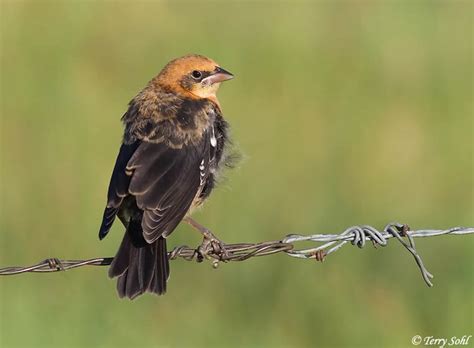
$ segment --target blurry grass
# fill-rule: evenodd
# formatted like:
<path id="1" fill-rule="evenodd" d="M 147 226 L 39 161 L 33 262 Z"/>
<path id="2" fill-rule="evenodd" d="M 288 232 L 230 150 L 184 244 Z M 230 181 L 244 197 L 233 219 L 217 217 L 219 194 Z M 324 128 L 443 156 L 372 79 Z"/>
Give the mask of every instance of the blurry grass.
<path id="1" fill-rule="evenodd" d="M 209 55 L 238 76 L 220 89 L 220 99 L 236 142 L 246 156 L 239 169 L 228 173 L 225 181 L 196 217 L 227 241 L 254 241 L 279 238 L 286 233 L 336 232 L 352 224 L 367 223 L 379 226 L 396 219 L 412 226 L 437 228 L 473 224 L 473 203 L 472 6 L 471 2 L 385 1 L 361 2 L 271 3 L 267 2 L 191 3 L 68 1 L 9 1 L 1 2 L 1 265 L 26 264 L 51 256 L 74 258 L 113 255 L 124 232 L 118 224 L 103 243 L 96 239 L 109 178 L 121 136 L 120 118 L 133 95 L 170 59 L 191 52 Z M 436 275 L 434 288 L 426 289 L 407 251 L 394 243 L 382 250 L 346 248 L 322 265 L 277 256 L 224 265 L 216 272 L 209 266 L 173 261 L 169 292 L 163 299 L 147 295 L 131 303 L 115 298 L 114 282 L 108 280 L 103 269 L 79 270 L 53 275 L 25 275 L 1 280 L 0 346 L 5 347 L 166 347 L 223 346 L 227 347 L 408 346 L 414 334 L 448 337 L 473 333 L 473 240 L 469 237 L 440 237 L 417 242 L 429 270 Z M 173 236 L 171 244 L 198 243 L 198 235 L 182 225 Z"/>

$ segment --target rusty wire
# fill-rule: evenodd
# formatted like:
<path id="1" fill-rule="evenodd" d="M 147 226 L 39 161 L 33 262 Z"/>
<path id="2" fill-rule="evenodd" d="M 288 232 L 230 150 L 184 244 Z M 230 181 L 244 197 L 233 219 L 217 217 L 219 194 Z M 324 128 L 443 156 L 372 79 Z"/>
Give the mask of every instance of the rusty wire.
<path id="1" fill-rule="evenodd" d="M 306 236 L 293 234 L 288 235 L 281 240 L 256 243 L 246 243 L 224 244 L 225 252 L 221 250 L 212 250 L 206 255 L 202 255 L 199 248 L 193 248 L 186 246 L 178 246 L 168 253 L 169 260 L 181 258 L 185 260 L 201 262 L 205 259 L 209 259 L 215 268 L 220 262 L 243 261 L 253 257 L 270 255 L 283 252 L 292 257 L 307 259 L 314 259 L 322 262 L 326 256 L 336 251 L 349 242 L 361 248 L 365 245 L 366 241 L 371 241 L 374 246 L 386 246 L 390 238 L 396 238 L 413 256 L 425 282 L 429 286 L 433 285 L 431 281 L 433 276 L 425 267 L 420 256 L 416 250 L 414 238 L 429 237 L 445 235 L 461 235 L 474 233 L 474 227 L 456 227 L 444 230 L 410 230 L 408 226 L 400 223 L 390 223 L 381 231 L 367 225 L 350 227 L 339 234 L 318 234 Z M 64 260 L 56 258 L 49 258 L 31 266 L 23 267 L 10 267 L 0 268 L 0 275 L 13 275 L 31 272 L 37 272 L 42 273 L 63 271 L 84 266 L 106 266 L 111 264 L 113 257 L 105 257 L 82 260 Z M 295 244 L 300 242 L 314 242 L 323 244 L 312 248 L 298 249 Z M 405 236 L 408 242 L 404 241 Z"/>

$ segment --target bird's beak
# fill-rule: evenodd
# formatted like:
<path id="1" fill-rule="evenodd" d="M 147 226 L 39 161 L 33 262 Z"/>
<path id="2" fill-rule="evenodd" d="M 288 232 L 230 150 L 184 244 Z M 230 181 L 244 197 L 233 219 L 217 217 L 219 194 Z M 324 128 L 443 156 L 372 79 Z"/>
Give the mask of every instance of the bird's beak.
<path id="1" fill-rule="evenodd" d="M 218 83 L 232 79 L 234 76 L 233 74 L 223 69 L 224 68 L 217 67 L 211 75 L 201 81 L 207 85 L 211 85 L 215 83 Z"/>

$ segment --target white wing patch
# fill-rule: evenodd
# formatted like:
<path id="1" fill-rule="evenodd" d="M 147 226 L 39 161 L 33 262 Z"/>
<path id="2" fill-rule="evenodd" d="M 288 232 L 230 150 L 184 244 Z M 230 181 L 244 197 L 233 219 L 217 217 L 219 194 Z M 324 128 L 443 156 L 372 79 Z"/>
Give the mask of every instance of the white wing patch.
<path id="1" fill-rule="evenodd" d="M 217 140 L 215 136 L 214 126 L 212 126 L 212 132 L 210 140 L 210 143 L 212 147 L 216 147 L 217 145 Z"/>
<path id="2" fill-rule="evenodd" d="M 199 167 L 200 171 L 200 186 L 202 186 L 205 182 L 205 169 L 204 158 L 201 162 Z M 212 140 L 211 143 L 212 145 Z"/>

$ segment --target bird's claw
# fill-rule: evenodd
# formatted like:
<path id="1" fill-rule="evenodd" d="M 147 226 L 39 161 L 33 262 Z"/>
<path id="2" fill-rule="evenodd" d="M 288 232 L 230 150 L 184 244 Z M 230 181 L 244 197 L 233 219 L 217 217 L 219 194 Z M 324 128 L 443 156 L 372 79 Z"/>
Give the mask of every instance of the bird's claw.
<path id="1" fill-rule="evenodd" d="M 229 258 L 229 254 L 225 247 L 225 244 L 209 232 L 209 235 L 205 235 L 202 244 L 197 248 L 198 256 L 198 262 L 203 262 L 204 258 L 209 260 L 213 255 L 217 256 L 219 261 L 225 261 Z"/>

